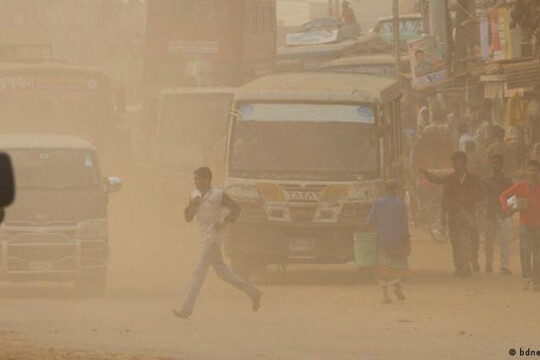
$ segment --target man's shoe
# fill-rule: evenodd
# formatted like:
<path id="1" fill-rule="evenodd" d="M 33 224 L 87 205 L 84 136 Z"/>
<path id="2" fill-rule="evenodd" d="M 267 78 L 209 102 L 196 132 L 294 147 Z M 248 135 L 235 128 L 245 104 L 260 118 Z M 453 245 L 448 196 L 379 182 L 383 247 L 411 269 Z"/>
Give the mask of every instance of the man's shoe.
<path id="1" fill-rule="evenodd" d="M 501 274 L 505 276 L 513 275 L 512 274 L 512 272 L 507 268 L 502 268 L 501 270 Z"/>
<path id="2" fill-rule="evenodd" d="M 493 271 L 492 265 L 490 264 L 486 264 L 485 271 L 487 273 L 492 273 Z"/>
<path id="3" fill-rule="evenodd" d="M 406 299 L 406 298 L 401 288 L 402 287 L 395 287 L 394 289 L 394 293 L 398 299 L 398 300 L 403 301 L 407 300 Z"/>
<path id="4" fill-rule="evenodd" d="M 184 310 L 181 310 L 171 309 L 172 313 L 177 317 L 181 319 L 188 320 L 190 316 L 192 314 L 190 314 Z"/>
<path id="5" fill-rule="evenodd" d="M 470 268 L 468 269 L 461 269 L 456 272 L 458 277 L 461 278 L 467 278 L 472 277 L 472 272 Z"/>
<path id="6" fill-rule="evenodd" d="M 252 309 L 255 313 L 256 312 L 260 309 L 261 301 L 261 300 L 263 293 L 259 291 L 257 295 L 255 295 L 252 299 Z"/>

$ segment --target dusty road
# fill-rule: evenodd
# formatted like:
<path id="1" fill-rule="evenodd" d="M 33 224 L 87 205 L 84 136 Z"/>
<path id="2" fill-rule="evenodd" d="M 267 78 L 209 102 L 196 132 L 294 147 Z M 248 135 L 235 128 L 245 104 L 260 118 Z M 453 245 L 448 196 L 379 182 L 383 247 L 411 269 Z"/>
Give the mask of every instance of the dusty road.
<path id="1" fill-rule="evenodd" d="M 292 267 L 286 275 L 273 270 L 255 280 L 264 292 L 262 308 L 259 313 L 252 313 L 248 299 L 210 275 L 192 320 L 182 321 L 172 317 L 169 309 L 178 304 L 186 289 L 197 252 L 195 229 L 181 224 L 181 199 L 153 194 L 142 195 L 137 200 L 127 191 L 111 201 L 112 253 L 110 290 L 104 299 L 80 298 L 69 285 L 43 284 L 5 284 L 0 286 L 0 358 L 65 358 L 153 359 L 160 357 L 201 360 L 206 359 L 500 359 L 509 359 L 509 349 L 539 349 L 540 293 L 522 291 L 518 275 L 517 243 L 513 242 L 512 277 L 481 274 L 463 281 L 452 276 L 449 245 L 434 244 L 423 233 L 415 233 L 411 262 L 413 273 L 405 288 L 408 299 L 404 304 L 381 305 L 378 285 L 359 282 L 353 266 Z M 151 211 L 157 200 L 165 211 Z M 136 206 L 135 201 L 144 201 L 146 206 Z"/>

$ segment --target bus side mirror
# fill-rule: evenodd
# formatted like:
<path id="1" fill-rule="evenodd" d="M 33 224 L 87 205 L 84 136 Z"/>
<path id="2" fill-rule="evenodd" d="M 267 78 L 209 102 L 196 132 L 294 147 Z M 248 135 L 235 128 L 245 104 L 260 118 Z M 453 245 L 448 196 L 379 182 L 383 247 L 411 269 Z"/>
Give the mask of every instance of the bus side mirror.
<path id="1" fill-rule="evenodd" d="M 13 169 L 12 165 L 11 160 L 8 154 L 4 153 L 0 153 L 0 207 L 1 211 L 0 216 L 0 224 L 3 220 L 4 216 L 4 208 L 5 208 L 12 204 L 15 198 L 15 185 Z"/>

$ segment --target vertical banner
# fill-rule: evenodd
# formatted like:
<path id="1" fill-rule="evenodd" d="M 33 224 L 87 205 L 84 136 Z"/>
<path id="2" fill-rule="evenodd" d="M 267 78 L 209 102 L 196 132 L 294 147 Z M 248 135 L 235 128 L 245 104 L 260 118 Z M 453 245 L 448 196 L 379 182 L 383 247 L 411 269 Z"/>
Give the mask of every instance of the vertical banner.
<path id="1" fill-rule="evenodd" d="M 407 43 L 409 56 L 413 72 L 414 84 L 416 88 L 422 88 L 446 80 L 448 76 L 446 65 L 442 56 L 438 42 L 432 36 L 428 36 L 415 40 L 411 40 Z"/>
<path id="2" fill-rule="evenodd" d="M 480 18 L 479 29 L 480 27 L 480 35 L 481 55 L 483 60 L 485 60 L 489 59 L 490 55 L 489 36 L 489 22 L 488 18 L 484 16 L 484 17 Z"/>
<path id="3" fill-rule="evenodd" d="M 510 29 L 510 15 L 508 9 L 504 8 L 499 8 L 492 11 L 490 15 L 492 39 L 492 57 L 496 60 L 512 59 L 512 49 Z"/>

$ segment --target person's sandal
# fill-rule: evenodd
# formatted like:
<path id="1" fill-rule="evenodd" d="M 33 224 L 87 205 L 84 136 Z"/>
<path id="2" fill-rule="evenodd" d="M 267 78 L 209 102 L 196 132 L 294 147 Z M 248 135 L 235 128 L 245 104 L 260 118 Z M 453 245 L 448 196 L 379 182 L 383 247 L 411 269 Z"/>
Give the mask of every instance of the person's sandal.
<path id="1" fill-rule="evenodd" d="M 171 309 L 172 313 L 178 318 L 186 320 L 189 319 L 190 314 L 183 310 Z"/>
<path id="2" fill-rule="evenodd" d="M 261 299 L 263 294 L 264 293 L 260 292 L 253 298 L 252 299 L 252 309 L 255 313 L 256 312 L 260 309 L 261 302 Z"/>
<path id="3" fill-rule="evenodd" d="M 394 289 L 394 293 L 398 299 L 398 300 L 403 301 L 405 301 L 406 298 L 401 288 L 399 287 L 395 287 Z"/>

